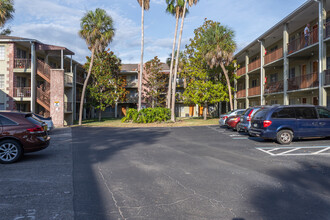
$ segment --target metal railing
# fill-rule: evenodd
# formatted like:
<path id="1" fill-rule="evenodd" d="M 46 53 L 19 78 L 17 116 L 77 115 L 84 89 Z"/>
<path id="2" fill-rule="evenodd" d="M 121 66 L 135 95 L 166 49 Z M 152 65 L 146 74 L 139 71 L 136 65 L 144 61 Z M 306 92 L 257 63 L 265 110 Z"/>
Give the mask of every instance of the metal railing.
<path id="1" fill-rule="evenodd" d="M 74 103 L 70 102 L 64 102 L 64 111 L 67 112 L 72 112 L 73 107 L 72 104 Z"/>
<path id="2" fill-rule="evenodd" d="M 78 76 L 76 76 L 76 81 L 77 83 L 84 84 L 84 80 L 86 80 L 82 77 Z"/>
<path id="3" fill-rule="evenodd" d="M 41 73 L 42 74 L 48 78 L 49 80 L 50 78 L 50 71 L 51 67 L 49 65 L 42 61 L 38 59 L 37 62 L 37 72 Z"/>
<path id="4" fill-rule="evenodd" d="M 324 85 L 330 85 L 330 69 L 326 70 L 325 69 L 324 81 Z"/>
<path id="5" fill-rule="evenodd" d="M 30 69 L 31 67 L 31 59 L 25 59 L 19 58 L 15 58 L 14 61 L 14 68 L 23 69 Z"/>
<path id="6" fill-rule="evenodd" d="M 50 106 L 50 92 L 48 91 L 43 91 L 42 88 L 37 88 L 37 98 L 48 106 Z"/>
<path id="7" fill-rule="evenodd" d="M 240 76 L 245 74 L 246 72 L 246 67 L 244 67 L 246 66 L 242 67 L 236 70 L 238 71 L 236 72 L 238 77 L 239 76 Z"/>
<path id="8" fill-rule="evenodd" d="M 324 38 L 326 38 L 330 37 L 330 22 L 327 22 L 325 25 L 325 34 Z"/>
<path id="9" fill-rule="evenodd" d="M 272 82 L 266 83 L 264 90 L 264 93 L 267 94 L 279 92 L 283 92 L 284 84 L 283 80 L 280 80 L 282 81 Z"/>
<path id="10" fill-rule="evenodd" d="M 248 91 L 248 95 L 251 96 L 260 95 L 261 91 L 259 90 L 261 89 L 260 86 L 256 86 L 256 87 L 249 88 Z"/>
<path id="11" fill-rule="evenodd" d="M 277 60 L 283 57 L 283 50 L 284 49 L 280 48 L 276 50 L 272 52 L 271 51 L 268 55 L 267 53 L 264 58 L 265 64 L 267 64 Z"/>
<path id="12" fill-rule="evenodd" d="M 309 34 L 309 37 L 305 37 L 304 34 L 301 34 L 301 36 L 289 42 L 288 47 L 288 53 L 290 54 L 299 50 L 303 49 L 303 48 L 314 44 L 318 42 L 318 28 L 314 28 Z"/>
<path id="13" fill-rule="evenodd" d="M 137 80 L 133 80 L 135 81 L 127 81 L 126 83 L 126 87 L 137 87 Z"/>
<path id="14" fill-rule="evenodd" d="M 307 74 L 303 75 L 293 78 L 288 79 L 288 90 L 296 90 L 308 88 L 318 87 L 319 82 L 318 79 L 318 75 L 317 73 L 313 73 L 311 74 Z"/>
<path id="15" fill-rule="evenodd" d="M 261 62 L 260 58 L 254 61 L 249 64 L 248 65 L 248 70 L 249 72 L 258 68 L 261 66 Z"/>
<path id="16" fill-rule="evenodd" d="M 16 97 L 31 97 L 31 87 L 14 87 L 14 91 L 13 96 Z"/>

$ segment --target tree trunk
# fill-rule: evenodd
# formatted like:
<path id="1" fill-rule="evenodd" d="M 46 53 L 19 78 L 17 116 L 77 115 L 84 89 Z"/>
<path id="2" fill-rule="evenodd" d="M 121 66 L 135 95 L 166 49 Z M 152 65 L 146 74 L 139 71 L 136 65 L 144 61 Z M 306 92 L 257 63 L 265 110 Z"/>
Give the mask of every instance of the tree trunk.
<path id="1" fill-rule="evenodd" d="M 176 23 L 174 39 L 173 41 L 172 54 L 170 68 L 169 82 L 168 87 L 167 108 L 171 109 L 171 93 L 172 89 L 173 67 L 174 63 L 175 49 L 176 44 L 177 34 L 179 19 L 179 13 L 177 13 L 176 16 Z"/>
<path id="2" fill-rule="evenodd" d="M 207 120 L 207 108 L 208 106 L 206 102 L 204 105 L 203 113 L 204 117 L 204 120 Z"/>
<path id="3" fill-rule="evenodd" d="M 141 109 L 142 101 L 142 86 L 143 68 L 143 63 L 144 45 L 144 0 L 142 0 L 142 7 L 141 24 L 141 59 L 140 66 L 139 81 L 138 90 L 139 94 L 138 101 L 138 111 L 142 110 Z"/>
<path id="4" fill-rule="evenodd" d="M 98 116 L 99 122 L 101 122 L 102 114 L 102 112 L 100 108 L 99 111 L 99 118 Z"/>
<path id="5" fill-rule="evenodd" d="M 185 0 L 184 6 L 182 19 L 181 24 L 180 32 L 178 44 L 176 58 L 174 74 L 173 79 L 172 91 L 172 95 L 171 118 L 172 121 L 175 122 L 175 105 L 176 87 L 176 81 L 178 68 L 179 60 L 179 56 L 181 43 L 183 28 L 185 16 L 187 3 L 187 0 Z"/>
<path id="6" fill-rule="evenodd" d="M 94 48 L 92 48 L 92 52 L 91 57 L 89 68 L 87 76 L 84 82 L 81 98 L 79 114 L 79 125 L 82 125 L 82 119 L 83 109 L 85 94 L 86 89 L 88 81 L 90 77 L 93 64 L 94 56 Z"/>
<path id="7" fill-rule="evenodd" d="M 229 78 L 227 69 L 225 67 L 223 63 L 220 64 L 225 76 L 227 84 L 229 96 L 230 106 L 230 111 L 233 110 L 233 103 L 232 98 L 231 87 Z"/>

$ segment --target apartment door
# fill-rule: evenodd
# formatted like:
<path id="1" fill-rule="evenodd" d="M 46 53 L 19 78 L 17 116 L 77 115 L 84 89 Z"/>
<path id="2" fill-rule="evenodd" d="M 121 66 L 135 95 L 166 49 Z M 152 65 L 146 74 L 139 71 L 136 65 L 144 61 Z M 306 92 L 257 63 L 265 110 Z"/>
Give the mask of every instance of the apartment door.
<path id="1" fill-rule="evenodd" d="M 313 97 L 313 105 L 318 105 L 318 97 Z"/>
<path id="2" fill-rule="evenodd" d="M 305 88 L 307 88 L 306 72 L 306 66 L 305 64 L 301 66 L 301 80 L 300 89 Z"/>
<path id="3" fill-rule="evenodd" d="M 189 117 L 195 116 L 194 115 L 194 106 L 192 105 L 190 106 L 189 107 Z"/>
<path id="4" fill-rule="evenodd" d="M 302 98 L 302 104 L 307 104 L 307 98 Z"/>
<path id="5" fill-rule="evenodd" d="M 311 43 L 312 44 L 319 42 L 318 41 L 318 26 L 319 25 L 315 24 L 312 29 L 311 38 L 312 36 Z"/>
<path id="6" fill-rule="evenodd" d="M 312 79 L 312 83 L 311 87 L 317 87 L 318 85 L 318 61 L 314 61 L 313 64 L 313 71 L 311 79 Z"/>

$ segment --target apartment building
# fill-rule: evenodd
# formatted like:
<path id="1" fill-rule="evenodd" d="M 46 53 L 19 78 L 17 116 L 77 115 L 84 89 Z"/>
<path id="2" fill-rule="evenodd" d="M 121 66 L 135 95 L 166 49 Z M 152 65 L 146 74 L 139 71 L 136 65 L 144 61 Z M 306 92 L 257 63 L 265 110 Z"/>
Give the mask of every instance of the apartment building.
<path id="1" fill-rule="evenodd" d="M 82 84 L 85 72 L 81 65 L 72 59 L 74 53 L 67 48 L 58 46 L 45 44 L 37 40 L 10 36 L 0 36 L 0 110 L 13 110 L 38 113 L 47 117 L 51 116 L 55 126 L 61 126 L 73 124 L 73 120 L 77 117 L 76 111 L 77 107 L 77 98 L 81 97 Z"/>
<path id="2" fill-rule="evenodd" d="M 330 12 L 330 1 L 322 0 L 308 0 L 302 5 L 236 54 L 234 58 L 238 60 L 239 68 L 236 73 L 240 77 L 235 84 L 236 91 L 234 101 L 235 108 L 246 108 L 250 106 L 280 104 L 288 105 L 293 104 L 312 104 L 326 106 L 330 109 Z M 309 32 L 305 37 L 304 30 L 309 23 Z"/>

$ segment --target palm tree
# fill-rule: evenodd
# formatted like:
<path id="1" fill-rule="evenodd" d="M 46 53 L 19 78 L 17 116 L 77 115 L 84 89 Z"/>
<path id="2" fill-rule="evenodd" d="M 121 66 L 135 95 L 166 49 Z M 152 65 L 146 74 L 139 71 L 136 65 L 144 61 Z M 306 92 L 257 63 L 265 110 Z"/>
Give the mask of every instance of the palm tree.
<path id="1" fill-rule="evenodd" d="M 204 55 L 205 60 L 211 68 L 217 68 L 220 66 L 225 76 L 228 89 L 230 104 L 230 110 L 233 110 L 233 104 L 231 87 L 228 72 L 227 66 L 233 61 L 233 54 L 236 49 L 236 44 L 234 40 L 234 32 L 230 29 L 219 24 L 219 22 L 213 22 L 210 27 L 205 31 L 204 36 L 203 42 L 205 50 Z"/>
<path id="2" fill-rule="evenodd" d="M 13 0 L 1 0 L 0 3 L 0 26 L 2 29 L 6 22 L 7 21 L 13 18 L 13 14 L 15 11 L 14 7 L 13 6 Z M 11 32 L 10 28 L 5 28 L 7 29 L 3 29 L 0 33 L 0 35 L 9 35 Z"/>
<path id="3" fill-rule="evenodd" d="M 177 36 L 177 32 L 178 28 L 179 18 L 183 16 L 183 0 L 166 0 L 167 5 L 166 12 L 167 12 L 176 17 L 176 22 L 174 38 L 173 43 L 172 52 L 170 60 L 170 71 L 168 88 L 167 101 L 167 108 L 171 108 L 171 101 L 172 81 L 173 69 L 175 50 Z M 187 14 L 187 9 L 186 12 Z"/>
<path id="4" fill-rule="evenodd" d="M 138 102 L 138 111 L 141 110 L 142 98 L 142 86 L 143 68 L 143 63 L 144 45 L 144 10 L 149 10 L 150 6 L 150 0 L 137 0 L 142 9 L 141 22 L 141 60 L 140 65 L 139 82 L 138 89 L 139 87 Z"/>
<path id="5" fill-rule="evenodd" d="M 185 16 L 187 4 L 188 2 L 189 6 L 192 6 L 194 3 L 195 5 L 197 4 L 199 0 L 185 0 L 184 5 L 182 18 L 180 32 L 178 45 L 177 49 L 176 60 L 177 61 L 179 60 L 180 49 L 182 37 L 183 28 Z M 175 106 L 176 88 L 176 82 L 178 67 L 179 62 L 177 62 L 176 61 L 175 65 L 173 80 L 172 89 L 172 98 L 171 115 L 171 119 L 174 123 L 175 121 Z"/>
<path id="6" fill-rule="evenodd" d="M 94 12 L 89 10 L 81 20 L 81 29 L 78 34 L 82 38 L 85 40 L 88 47 L 91 51 L 91 56 L 88 73 L 86 78 L 84 82 L 81 99 L 80 105 L 79 118 L 79 126 L 82 122 L 82 118 L 84 99 L 85 93 L 88 81 L 91 74 L 94 58 L 94 54 L 103 51 L 113 39 L 114 35 L 113 21 L 111 17 L 107 14 L 105 10 L 97 8 Z"/>

